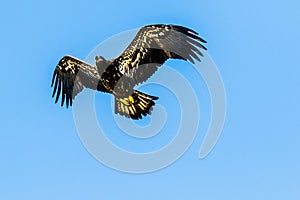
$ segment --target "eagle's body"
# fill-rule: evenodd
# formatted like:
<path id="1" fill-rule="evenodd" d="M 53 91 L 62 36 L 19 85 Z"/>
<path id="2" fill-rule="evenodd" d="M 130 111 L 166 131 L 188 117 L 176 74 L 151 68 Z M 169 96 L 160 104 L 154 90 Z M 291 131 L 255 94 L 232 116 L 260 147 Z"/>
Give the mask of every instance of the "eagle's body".
<path id="1" fill-rule="evenodd" d="M 169 58 L 187 60 L 194 63 L 193 59 L 200 60 L 199 58 L 202 54 L 198 48 L 206 49 L 200 42 L 207 43 L 197 35 L 196 31 L 181 26 L 169 25 L 163 25 L 159 24 L 146 26 L 141 28 L 131 43 L 119 57 L 111 60 L 106 60 L 101 56 L 95 56 L 96 67 L 91 65 L 71 56 L 65 56 L 59 62 L 54 72 L 52 82 L 52 87 L 54 84 L 53 98 L 56 94 L 56 103 L 62 93 L 62 107 L 65 101 L 67 106 L 72 105 L 72 101 L 78 93 L 82 91 L 84 87 L 113 94 L 115 97 L 115 113 L 117 113 L 133 119 L 139 119 L 151 113 L 152 106 L 155 104 L 153 100 L 157 100 L 158 97 L 148 95 L 138 91 L 134 90 L 135 86 L 145 81 Z"/>

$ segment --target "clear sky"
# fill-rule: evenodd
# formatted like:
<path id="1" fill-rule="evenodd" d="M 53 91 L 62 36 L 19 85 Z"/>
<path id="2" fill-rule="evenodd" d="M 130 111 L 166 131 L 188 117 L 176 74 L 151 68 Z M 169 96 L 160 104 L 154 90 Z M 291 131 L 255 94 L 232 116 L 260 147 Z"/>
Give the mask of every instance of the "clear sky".
<path id="1" fill-rule="evenodd" d="M 280 199 L 300 199 L 300 139 L 299 116 L 300 110 L 299 47 L 300 3 L 295 0 L 278 1 L 264 0 L 239 1 L 235 0 L 219 1 L 129 1 L 54 1 L 10 1 L 2 2 L 0 15 L 1 73 L 0 85 L 1 89 L 0 164 L 0 199 L 63 199 L 194 199 L 218 200 L 223 199 L 251 200 Z M 70 54 L 83 59 L 101 42 L 115 34 L 151 23 L 170 23 L 183 25 L 197 30 L 208 42 L 207 46 L 222 75 L 227 93 L 227 117 L 223 133 L 218 143 L 209 156 L 202 160 L 198 160 L 198 152 L 203 139 L 203 134 L 198 134 L 194 142 L 187 152 L 174 164 L 162 170 L 152 173 L 136 175 L 118 172 L 102 165 L 87 152 L 80 140 L 73 121 L 72 109 L 64 109 L 54 103 L 51 94 L 50 82 L 55 65 L 63 55 Z M 205 105 L 209 105 L 209 100 L 204 98 L 204 123 L 209 116 Z M 166 136 L 165 140 L 151 143 L 155 146 L 163 144 L 171 136 Z M 110 98 L 106 95 L 97 95 L 95 99 Z M 203 91 L 203 97 L 207 96 L 207 91 Z M 135 150 L 135 146 L 130 146 L 131 150 Z M 98 108 L 97 115 L 102 115 Z M 153 149 L 151 145 L 144 148 Z M 180 66 L 175 64 L 179 72 Z"/>

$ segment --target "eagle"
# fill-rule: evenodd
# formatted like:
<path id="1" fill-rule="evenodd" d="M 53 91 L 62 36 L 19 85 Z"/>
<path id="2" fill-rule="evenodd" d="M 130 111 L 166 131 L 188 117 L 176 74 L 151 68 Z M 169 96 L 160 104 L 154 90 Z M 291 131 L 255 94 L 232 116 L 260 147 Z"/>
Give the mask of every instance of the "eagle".
<path id="1" fill-rule="evenodd" d="M 122 54 L 116 58 L 107 61 L 103 56 L 96 56 L 95 61 L 96 67 L 79 59 L 69 55 L 64 56 L 58 63 L 54 71 L 51 85 L 54 89 L 52 95 L 55 99 L 56 104 L 61 96 L 61 107 L 65 104 L 67 108 L 71 106 L 76 95 L 86 88 L 112 94 L 115 99 L 115 113 L 136 120 L 142 118 L 151 112 L 158 97 L 146 94 L 134 89 L 134 87 L 144 82 L 155 73 L 160 66 L 169 59 L 180 59 L 194 63 L 194 59 L 200 61 L 200 57 L 203 55 L 199 49 L 207 50 L 203 43 L 207 42 L 198 36 L 198 33 L 191 29 L 179 25 L 163 24 L 155 24 L 151 25 L 147 25 L 139 29 L 139 30 L 131 42 Z"/>

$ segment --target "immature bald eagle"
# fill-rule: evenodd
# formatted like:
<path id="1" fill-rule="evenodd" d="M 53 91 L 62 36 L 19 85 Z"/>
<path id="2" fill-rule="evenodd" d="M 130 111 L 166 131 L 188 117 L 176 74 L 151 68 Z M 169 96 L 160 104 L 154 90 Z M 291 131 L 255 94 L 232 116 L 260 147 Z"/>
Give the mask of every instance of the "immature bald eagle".
<path id="1" fill-rule="evenodd" d="M 66 108 L 70 105 L 77 94 L 83 90 L 83 88 L 88 88 L 99 91 L 113 94 L 115 98 L 115 113 L 134 119 L 140 119 L 144 116 L 151 113 L 152 107 L 155 103 L 154 102 L 158 97 L 148 95 L 133 89 L 135 86 L 145 81 L 169 58 L 187 60 L 194 63 L 193 59 L 200 61 L 199 56 L 203 56 L 199 49 L 207 49 L 199 42 L 206 43 L 206 41 L 200 38 L 196 32 L 185 27 L 174 25 L 155 24 L 142 27 L 138 32 L 133 40 L 120 56 L 111 60 L 106 60 L 101 56 L 95 56 L 96 67 L 71 56 L 66 56 L 61 59 L 56 67 L 53 75 L 51 87 L 54 85 L 53 98 L 56 94 L 55 104 L 58 100 L 61 93 L 62 94 L 61 107 L 66 101 Z"/>

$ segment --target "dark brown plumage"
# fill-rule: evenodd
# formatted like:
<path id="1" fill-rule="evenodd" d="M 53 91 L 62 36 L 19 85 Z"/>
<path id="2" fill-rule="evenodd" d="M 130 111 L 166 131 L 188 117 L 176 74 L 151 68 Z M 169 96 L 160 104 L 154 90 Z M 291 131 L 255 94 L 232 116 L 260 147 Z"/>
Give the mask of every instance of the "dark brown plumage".
<path id="1" fill-rule="evenodd" d="M 55 102 L 58 102 L 60 95 L 62 96 L 61 105 L 62 107 L 66 101 L 66 108 L 70 105 L 77 94 L 82 91 L 84 87 L 103 92 L 112 93 L 115 97 L 115 113 L 134 119 L 139 119 L 151 113 L 152 107 L 155 103 L 154 102 L 158 97 L 148 95 L 138 91 L 134 90 L 135 86 L 145 81 L 155 73 L 160 66 L 167 60 L 171 58 L 176 59 L 182 59 L 194 63 L 194 59 L 200 61 L 200 56 L 203 56 L 199 49 L 207 50 L 202 44 L 207 42 L 201 39 L 195 31 L 181 26 L 157 24 L 142 27 L 138 32 L 131 43 L 119 57 L 111 60 L 106 60 L 101 56 L 95 56 L 96 67 L 71 56 L 66 56 L 61 59 L 56 67 L 54 72 L 51 86 L 55 86 L 52 97 L 54 97 L 56 93 Z"/>

